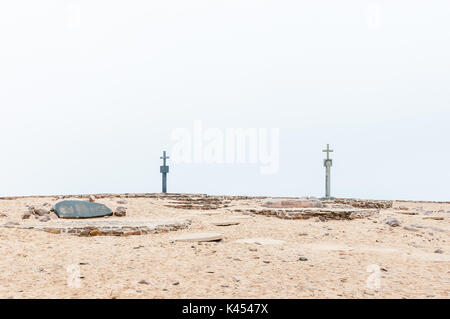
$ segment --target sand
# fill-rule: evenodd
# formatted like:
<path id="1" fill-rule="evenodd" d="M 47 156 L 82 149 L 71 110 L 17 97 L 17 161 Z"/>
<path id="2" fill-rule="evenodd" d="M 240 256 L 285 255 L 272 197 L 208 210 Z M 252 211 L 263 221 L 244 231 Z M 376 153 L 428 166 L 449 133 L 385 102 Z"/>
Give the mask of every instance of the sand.
<path id="1" fill-rule="evenodd" d="M 361 219 L 320 221 L 314 218 L 303 220 L 286 220 L 268 216 L 245 214 L 245 210 L 261 206 L 262 199 L 232 200 L 227 206 L 207 211 L 166 207 L 167 201 L 156 198 L 126 198 L 112 197 L 95 200 L 113 209 L 118 206 L 127 206 L 127 217 L 109 217 L 110 220 L 150 221 L 155 220 L 190 220 L 190 226 L 185 229 L 154 234 L 123 237 L 106 236 L 80 237 L 67 234 L 54 234 L 32 229 L 0 228 L 0 298 L 448 298 L 450 289 L 450 203 L 394 202 L 394 208 L 382 210 L 376 215 Z M 60 200 L 53 197 L 32 197 L 4 200 L 0 200 L 0 225 L 7 222 L 36 223 L 36 219 L 22 220 L 21 216 L 27 205 L 41 206 L 45 203 L 53 205 Z M 174 239 L 182 235 L 201 232 L 223 234 L 223 240 L 218 242 L 179 242 Z M 395 218 L 401 223 L 400 227 L 391 227 L 382 222 L 389 217 Z M 219 221 L 239 221 L 237 225 L 215 226 Z M 374 279 L 379 278 L 379 286 L 373 285 Z M 117 200 L 126 200 L 127 204 L 118 204 Z M 399 210 L 400 206 L 409 210 Z"/>

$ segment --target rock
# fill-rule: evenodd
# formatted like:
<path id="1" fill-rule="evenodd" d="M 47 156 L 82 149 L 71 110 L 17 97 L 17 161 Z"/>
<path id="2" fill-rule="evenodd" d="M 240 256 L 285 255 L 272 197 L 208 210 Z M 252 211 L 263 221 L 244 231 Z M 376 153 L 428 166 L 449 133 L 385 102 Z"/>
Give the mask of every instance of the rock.
<path id="1" fill-rule="evenodd" d="M 50 217 L 48 213 L 47 215 L 40 216 L 38 219 L 40 222 L 46 222 L 50 221 Z"/>
<path id="2" fill-rule="evenodd" d="M 400 226 L 400 222 L 397 219 L 393 218 L 386 218 L 383 222 L 392 227 L 395 227 Z"/>
<path id="3" fill-rule="evenodd" d="M 437 249 L 433 252 L 439 254 L 443 254 L 444 253 L 443 250 L 439 249 Z"/>
<path id="4" fill-rule="evenodd" d="M 238 277 L 234 276 L 232 276 L 233 280 L 237 282 L 240 282 L 240 279 Z"/>
<path id="5" fill-rule="evenodd" d="M 89 198 L 89 202 L 95 202 L 96 198 L 94 195 L 90 195 Z"/>
<path id="6" fill-rule="evenodd" d="M 17 222 L 8 222 L 4 224 L 1 226 L 9 228 L 15 228 L 13 227 L 18 226 L 21 224 Z"/>
<path id="7" fill-rule="evenodd" d="M 189 233 L 178 237 L 174 239 L 175 241 L 190 242 L 195 242 L 216 241 L 220 241 L 223 239 L 223 235 L 219 233 Z"/>
<path id="8" fill-rule="evenodd" d="M 123 200 L 119 200 L 115 203 L 123 205 L 127 204 L 127 201 Z"/>
<path id="9" fill-rule="evenodd" d="M 178 285 L 181 283 L 179 281 L 175 281 L 172 285 Z"/>
<path id="10" fill-rule="evenodd" d="M 101 231 L 97 229 L 90 231 L 89 236 L 100 236 L 102 235 L 102 231 Z"/>
<path id="11" fill-rule="evenodd" d="M 240 223 L 241 222 L 233 221 L 221 221 L 219 222 L 212 222 L 213 225 L 218 226 L 224 226 L 239 225 Z"/>
<path id="12" fill-rule="evenodd" d="M 118 206 L 120 207 L 117 207 L 114 213 L 114 216 L 121 217 L 127 216 L 126 215 L 126 208 L 122 206 Z"/>
<path id="13" fill-rule="evenodd" d="M 55 206 L 55 212 L 59 218 L 84 218 L 101 217 L 112 214 L 112 210 L 103 204 L 87 202 L 88 201 L 69 200 L 68 200 L 57 203 Z"/>
<path id="14" fill-rule="evenodd" d="M 307 261 L 309 260 L 305 257 L 299 257 L 299 261 Z"/>
<path id="15" fill-rule="evenodd" d="M 140 284 L 148 285 L 151 284 L 147 281 L 143 279 L 138 282 Z"/>
<path id="16" fill-rule="evenodd" d="M 405 226 L 405 227 L 402 228 L 409 231 L 412 231 L 417 232 L 418 230 L 418 229 L 410 227 Z"/>
<path id="17" fill-rule="evenodd" d="M 33 209 L 33 214 L 37 216 L 43 216 L 48 214 L 51 212 L 48 210 L 43 208 Z"/>
<path id="18" fill-rule="evenodd" d="M 424 220 L 444 220 L 444 217 L 432 216 L 428 217 L 423 217 Z"/>
<path id="19" fill-rule="evenodd" d="M 277 245 L 282 244 L 285 242 L 282 240 L 277 240 L 269 238 L 251 238 L 247 239 L 243 239 L 235 241 L 237 243 L 246 243 L 262 245 Z"/>
<path id="20" fill-rule="evenodd" d="M 0 213 L 0 218 L 7 217 L 9 216 L 5 213 Z"/>
<path id="21" fill-rule="evenodd" d="M 29 219 L 31 217 L 32 213 L 29 211 L 25 212 L 22 214 L 22 219 Z"/>

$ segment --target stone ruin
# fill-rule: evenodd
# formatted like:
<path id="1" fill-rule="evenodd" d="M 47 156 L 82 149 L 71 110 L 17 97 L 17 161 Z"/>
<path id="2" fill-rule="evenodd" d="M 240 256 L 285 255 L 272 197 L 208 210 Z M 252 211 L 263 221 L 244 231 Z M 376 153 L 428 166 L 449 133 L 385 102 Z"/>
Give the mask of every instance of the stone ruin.
<path id="1" fill-rule="evenodd" d="M 1 227 L 23 229 L 30 229 L 39 230 L 55 234 L 67 234 L 84 237 L 97 236 L 126 236 L 152 234 L 177 230 L 186 228 L 190 225 L 190 221 L 186 220 L 178 221 L 130 221 L 122 220 L 118 221 L 114 220 L 53 220 L 46 223 L 33 222 L 24 224 L 11 222 L 0 225 Z"/>

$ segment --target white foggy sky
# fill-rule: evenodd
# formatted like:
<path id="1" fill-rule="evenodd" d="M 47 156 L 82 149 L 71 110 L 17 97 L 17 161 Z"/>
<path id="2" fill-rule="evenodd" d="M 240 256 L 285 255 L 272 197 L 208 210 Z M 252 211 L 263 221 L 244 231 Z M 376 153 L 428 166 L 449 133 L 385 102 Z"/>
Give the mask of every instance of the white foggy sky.
<path id="1" fill-rule="evenodd" d="M 324 191 L 323 149 L 328 142 L 333 149 L 332 196 L 393 199 L 449 200 L 450 110 L 450 2 L 445 0 L 331 1 L 168 0 L 164 1 L 17 1 L 0 2 L 0 195 L 65 194 L 114 192 L 159 192 L 161 181 L 159 170 L 161 151 L 172 149 L 171 132 L 180 127 L 191 129 L 195 120 L 201 120 L 204 127 L 231 128 L 280 128 L 280 169 L 277 174 L 261 176 L 258 165 L 172 164 L 168 180 L 169 192 L 253 195 L 322 196 Z"/>

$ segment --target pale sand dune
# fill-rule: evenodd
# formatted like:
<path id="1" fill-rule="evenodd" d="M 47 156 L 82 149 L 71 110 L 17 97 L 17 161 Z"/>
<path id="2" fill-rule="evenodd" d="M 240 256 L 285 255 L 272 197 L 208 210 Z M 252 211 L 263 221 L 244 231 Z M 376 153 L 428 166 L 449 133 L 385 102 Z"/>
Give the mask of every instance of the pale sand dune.
<path id="1" fill-rule="evenodd" d="M 232 201 L 229 207 L 207 211 L 170 208 L 164 206 L 165 200 L 150 198 L 126 198 L 127 204 L 117 204 L 118 198 L 105 198 L 96 200 L 111 207 L 124 206 L 128 207 L 126 220 L 191 220 L 190 228 L 172 232 L 124 237 L 103 236 L 87 237 L 46 233 L 42 231 L 0 227 L 0 298 L 312 298 L 448 298 L 450 289 L 450 212 L 450 204 L 395 202 L 393 208 L 401 206 L 417 211 L 417 215 L 402 214 L 398 209 L 382 210 L 378 216 L 347 221 L 284 220 L 273 217 L 244 215 L 233 208 L 248 209 L 260 205 L 261 199 Z M 34 217 L 23 222 L 21 215 L 28 205 L 40 206 L 46 203 L 53 204 L 58 201 L 52 197 L 0 200 L 0 212 L 8 216 L 0 217 L 0 222 L 36 223 Z M 178 235 L 201 232 L 221 233 L 225 239 L 220 242 L 198 243 L 173 241 Z M 366 269 L 373 264 L 380 266 L 380 288 L 373 290 L 365 287 L 369 274 Z M 68 280 L 79 266 L 81 287 L 69 287 Z M 393 228 L 383 223 L 386 217 L 395 217 L 402 225 Z M 279 240 L 276 245 L 250 242 L 256 238 Z M 239 220 L 239 225 L 214 226 L 217 221 Z M 423 219 L 430 216 L 443 217 L 443 220 Z M 417 231 L 405 230 L 413 224 Z M 441 248 L 442 254 L 433 253 Z M 110 220 L 121 220 L 118 216 Z"/>

